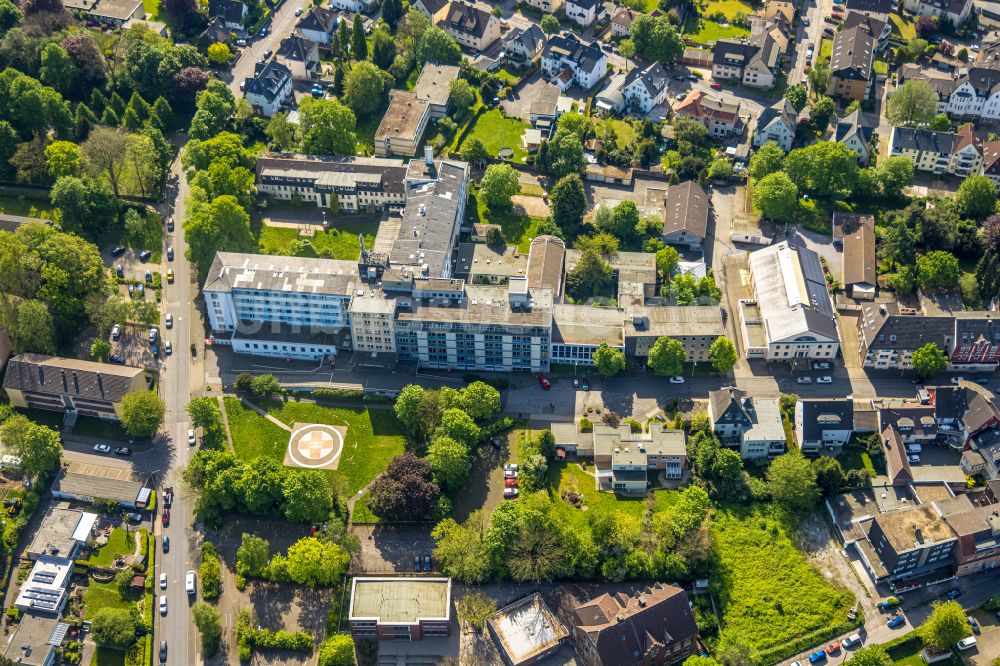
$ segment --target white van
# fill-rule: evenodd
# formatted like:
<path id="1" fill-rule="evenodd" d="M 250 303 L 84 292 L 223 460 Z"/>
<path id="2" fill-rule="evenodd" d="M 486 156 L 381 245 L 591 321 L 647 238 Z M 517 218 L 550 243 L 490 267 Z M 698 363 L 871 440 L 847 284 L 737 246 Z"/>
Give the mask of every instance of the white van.
<path id="1" fill-rule="evenodd" d="M 187 571 L 185 579 L 185 585 L 186 591 L 188 595 L 194 595 L 196 592 L 196 575 L 194 571 Z"/>
<path id="2" fill-rule="evenodd" d="M 854 633 L 843 640 L 842 645 L 846 648 L 852 648 L 861 644 L 861 639 L 860 634 Z"/>
<path id="3" fill-rule="evenodd" d="M 977 645 L 977 639 L 973 636 L 969 636 L 969 637 L 961 639 L 956 646 L 959 650 L 967 650 L 972 648 Z"/>
<path id="4" fill-rule="evenodd" d="M 905 449 L 908 454 L 918 454 L 922 452 L 922 448 L 920 444 L 914 443 L 910 444 L 906 444 Z"/>

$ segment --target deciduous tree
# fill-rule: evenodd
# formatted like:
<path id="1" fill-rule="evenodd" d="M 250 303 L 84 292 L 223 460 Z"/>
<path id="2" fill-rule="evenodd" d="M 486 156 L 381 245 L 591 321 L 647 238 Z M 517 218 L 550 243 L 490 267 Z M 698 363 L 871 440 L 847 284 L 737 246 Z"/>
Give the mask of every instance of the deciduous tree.
<path id="1" fill-rule="evenodd" d="M 287 572 L 293 582 L 311 587 L 319 585 L 333 585 L 346 571 L 350 557 L 339 545 L 312 537 L 304 537 L 289 547 L 287 557 Z"/>
<path id="2" fill-rule="evenodd" d="M 672 338 L 664 336 L 657 339 L 649 351 L 647 364 L 658 376 L 677 376 L 681 374 L 686 356 L 681 342 Z"/>
<path id="3" fill-rule="evenodd" d="M 937 112 L 937 95 L 927 81 L 920 79 L 910 79 L 897 88 L 889 100 L 886 115 L 889 121 L 895 126 L 918 126 L 925 123 L 930 123 Z"/>
<path id="4" fill-rule="evenodd" d="M 302 135 L 302 148 L 305 153 L 334 156 L 355 155 L 357 140 L 355 133 L 356 117 L 352 110 L 334 99 L 316 99 L 308 96 L 299 104 L 300 123 Z"/>
<path id="5" fill-rule="evenodd" d="M 918 630 L 920 636 L 926 646 L 939 650 L 949 650 L 960 640 L 972 634 L 972 630 L 966 618 L 966 613 L 960 604 L 955 601 L 933 603 L 931 613 Z"/>
<path id="6" fill-rule="evenodd" d="M 603 343 L 593 352 L 592 359 L 599 374 L 604 377 L 610 377 L 624 370 L 625 366 L 625 355 L 621 350 L 610 347 L 605 343 Z"/>
<path id="7" fill-rule="evenodd" d="M 425 518 L 436 504 L 441 490 L 432 480 L 432 472 L 428 463 L 410 453 L 404 453 L 393 458 L 384 472 L 372 482 L 370 487 L 369 506 L 375 515 L 385 519 L 400 520 L 417 520 Z"/>
<path id="8" fill-rule="evenodd" d="M 153 391 L 135 391 L 125 395 L 122 400 L 120 417 L 123 428 L 131 436 L 144 439 L 151 438 L 158 430 L 163 421 L 166 409 L 164 401 Z"/>
<path id="9" fill-rule="evenodd" d="M 509 209 L 512 205 L 512 197 L 520 191 L 519 173 L 513 167 L 506 163 L 488 165 L 480 184 L 480 194 L 487 206 L 493 209 Z"/>
<path id="10" fill-rule="evenodd" d="M 964 179 L 956 192 L 955 201 L 961 212 L 966 216 L 978 220 L 983 219 L 995 211 L 997 200 L 996 187 L 990 179 L 983 175 L 973 174 Z"/>
<path id="11" fill-rule="evenodd" d="M 755 182 L 753 188 L 753 204 L 764 216 L 777 222 L 790 223 L 794 222 L 799 207 L 798 198 L 798 190 L 795 184 L 784 171 L 779 171 L 770 174 Z"/>
<path id="12" fill-rule="evenodd" d="M 439 64 L 458 64 L 461 57 L 461 51 L 454 39 L 439 27 L 431 26 L 423 32 L 416 49 L 416 58 L 419 63 L 433 62 Z"/>
<path id="13" fill-rule="evenodd" d="M 214 656 L 218 649 L 221 639 L 222 628 L 220 612 L 214 607 L 203 601 L 199 601 L 192 606 L 191 611 L 195 624 L 201 636 L 202 649 L 206 657 Z"/>
<path id="14" fill-rule="evenodd" d="M 427 459 L 435 478 L 442 487 L 451 492 L 458 490 L 466 479 L 470 468 L 469 447 L 465 444 L 445 435 L 441 435 L 432 440 L 427 453 Z"/>
<path id="15" fill-rule="evenodd" d="M 943 372 L 947 368 L 948 358 L 945 352 L 935 343 L 929 342 L 913 352 L 912 357 L 912 362 L 914 370 L 918 376 L 925 379 Z"/>
<path id="16" fill-rule="evenodd" d="M 718 336 L 709 347 L 709 357 L 715 370 L 721 373 L 729 373 L 737 363 L 737 351 L 733 343 L 727 337 Z"/>
<path id="17" fill-rule="evenodd" d="M 358 117 L 366 117 L 371 114 L 380 106 L 385 89 L 385 81 L 380 70 L 373 63 L 366 61 L 361 61 L 354 64 L 347 73 L 344 80 L 344 97 L 345 101 Z"/>

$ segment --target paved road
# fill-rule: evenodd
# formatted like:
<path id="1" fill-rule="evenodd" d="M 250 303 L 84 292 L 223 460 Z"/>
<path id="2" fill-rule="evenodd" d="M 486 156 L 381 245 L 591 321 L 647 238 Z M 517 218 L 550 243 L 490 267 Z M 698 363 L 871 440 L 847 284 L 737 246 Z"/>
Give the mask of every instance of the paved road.
<path id="1" fill-rule="evenodd" d="M 831 0 L 809 0 L 802 14 L 809 22 L 808 26 L 799 25 L 797 29 L 795 60 L 788 77 L 789 85 L 803 81 L 805 77 L 804 69 L 806 64 L 813 64 L 806 59 L 808 44 L 812 44 L 814 48 L 813 63 L 818 58 L 823 29 L 832 25 L 824 22 L 823 17 L 831 13 L 833 4 Z"/>
<path id="2" fill-rule="evenodd" d="M 181 227 L 185 214 L 184 199 L 189 191 L 178 158 L 172 166 L 170 176 L 175 186 L 175 197 L 165 208 L 164 213 L 173 215 L 176 225 L 174 234 L 165 232 L 165 244 L 174 246 L 175 260 L 169 264 L 175 270 L 175 282 L 164 286 L 162 302 L 163 314 L 172 314 L 174 322 L 173 329 L 160 328 L 164 339 L 172 341 L 174 354 L 165 360 L 161 369 L 159 389 L 167 408 L 162 443 L 159 451 L 135 455 L 137 465 L 160 464 L 157 476 L 161 487 L 182 488 L 179 468 L 187 463 L 192 453 L 187 443 L 186 435 L 189 425 L 186 409 L 192 390 L 192 380 L 196 388 L 201 384 L 201 376 L 195 376 L 190 350 L 191 343 L 202 338 L 202 325 L 193 301 L 198 289 L 196 271 L 184 257 L 187 248 Z M 197 662 L 196 633 L 190 619 L 188 596 L 184 589 L 185 572 L 196 567 L 200 535 L 192 524 L 192 509 L 184 492 L 175 492 L 170 525 L 165 529 L 159 521 L 155 530 L 158 553 L 155 574 L 166 573 L 168 578 L 167 598 L 168 614 L 164 616 L 157 615 L 156 639 L 168 641 L 168 664 L 187 665 Z M 162 554 L 162 536 L 170 537 L 170 553 Z"/>
<path id="3" fill-rule="evenodd" d="M 276 52 L 281 41 L 292 33 L 295 25 L 299 19 L 295 15 L 296 7 L 308 5 L 304 2 L 298 3 L 289 1 L 284 3 L 270 21 L 268 36 L 261 38 L 254 37 L 249 46 L 243 49 L 242 55 L 231 71 L 230 87 L 237 96 L 242 96 L 239 87 L 246 78 L 252 76 L 255 64 L 265 51 L 269 49 Z"/>

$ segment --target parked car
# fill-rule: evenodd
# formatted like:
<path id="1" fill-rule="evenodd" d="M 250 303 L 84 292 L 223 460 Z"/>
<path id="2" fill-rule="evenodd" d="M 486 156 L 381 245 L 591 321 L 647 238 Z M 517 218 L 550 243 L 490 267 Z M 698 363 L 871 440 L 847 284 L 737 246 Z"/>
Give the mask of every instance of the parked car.
<path id="1" fill-rule="evenodd" d="M 170 355 L 172 354 L 172 345 L 170 341 L 166 341 L 164 345 L 164 350 L 165 354 L 169 356 Z"/>
<path id="2" fill-rule="evenodd" d="M 585 392 L 589 391 L 590 386 L 589 385 L 589 380 L 586 378 L 584 378 L 582 388 Z"/>
<path id="3" fill-rule="evenodd" d="M 896 614 L 888 621 L 887 626 L 891 629 L 897 628 L 903 626 L 906 622 L 904 617 L 900 614 Z"/>
<path id="4" fill-rule="evenodd" d="M 174 222 L 172 216 L 168 216 L 166 223 L 168 232 L 173 232 L 174 230 Z"/>
<path id="5" fill-rule="evenodd" d="M 505 488 L 503 494 L 505 499 L 517 499 L 519 492 L 517 488 Z"/>
<path id="6" fill-rule="evenodd" d="M 684 377 L 682 376 L 673 376 L 669 378 L 669 383 L 674 384 L 684 384 L 685 382 Z"/>
<path id="7" fill-rule="evenodd" d="M 829 384 L 833 382 L 832 376 L 826 375 L 825 376 L 821 376 L 816 379 L 818 384 Z"/>
<path id="8" fill-rule="evenodd" d="M 841 651 L 841 643 L 835 641 L 828 645 L 826 652 L 831 656 L 836 654 Z"/>
<path id="9" fill-rule="evenodd" d="M 267 60 L 271 58 L 273 54 L 273 50 L 272 49 L 268 49 L 266 50 L 265 50 L 262 56 L 264 60 Z"/>
<path id="10" fill-rule="evenodd" d="M 115 324 L 111 331 L 111 335 L 112 339 L 116 340 L 120 338 L 121 332 L 121 328 L 120 324 Z"/>
<path id="11" fill-rule="evenodd" d="M 121 264 L 117 264 L 115 268 L 116 276 L 119 278 L 124 278 L 124 272 L 123 267 Z"/>
<path id="12" fill-rule="evenodd" d="M 956 647 L 961 651 L 967 650 L 972 648 L 977 645 L 977 640 L 974 635 L 964 638 L 957 642 Z"/>
<path id="13" fill-rule="evenodd" d="M 852 648 L 860 645 L 862 641 L 860 634 L 854 633 L 849 636 L 843 640 L 842 644 L 844 648 Z"/>
<path id="14" fill-rule="evenodd" d="M 190 570 L 186 572 L 185 581 L 185 586 L 187 594 L 192 595 L 196 594 L 196 574 L 194 570 Z"/>
<path id="15" fill-rule="evenodd" d="M 537 378 L 540 385 L 543 390 L 550 390 L 552 385 L 550 380 L 543 374 L 539 374 Z"/>
<path id="16" fill-rule="evenodd" d="M 519 480 L 513 476 L 509 478 L 505 478 L 505 487 L 517 487 L 519 484 Z"/>
<path id="17" fill-rule="evenodd" d="M 720 82 L 716 81 L 713 81 L 709 84 L 712 89 L 717 90 L 722 90 L 722 86 Z"/>
<path id="18" fill-rule="evenodd" d="M 948 600 L 953 600 L 961 596 L 962 592 L 959 588 L 952 588 L 947 592 L 946 596 Z"/>
<path id="19" fill-rule="evenodd" d="M 174 273 L 172 269 L 173 268 L 169 269 L 168 268 L 166 275 L 168 284 L 172 284 L 174 281 Z"/>
<path id="20" fill-rule="evenodd" d="M 295 10 L 295 16 L 298 17 L 303 13 L 303 9 L 300 7 Z"/>
<path id="21" fill-rule="evenodd" d="M 673 76 L 673 79 L 677 81 L 683 81 L 687 78 L 683 75 L 678 74 Z"/>
<path id="22" fill-rule="evenodd" d="M 93 447 L 94 451 L 100 453 L 111 453 L 111 447 L 106 444 L 100 443 Z"/>
<path id="23" fill-rule="evenodd" d="M 149 344 L 154 345 L 158 338 L 158 331 L 155 327 L 151 327 L 149 331 Z"/>
<path id="24" fill-rule="evenodd" d="M 164 664 L 167 660 L 168 649 L 167 648 L 167 640 L 161 640 L 159 646 L 159 661 Z"/>
<path id="25" fill-rule="evenodd" d="M 796 378 L 796 383 L 801 384 L 811 384 L 812 382 L 812 378 L 808 376 L 801 376 Z"/>
<path id="26" fill-rule="evenodd" d="M 164 527 L 169 526 L 170 522 L 170 510 L 167 508 L 165 508 L 162 513 L 162 523 Z"/>
<path id="27" fill-rule="evenodd" d="M 688 74 L 686 78 L 690 81 L 695 82 L 700 81 L 701 79 L 698 75 L 694 74 Z"/>
<path id="28" fill-rule="evenodd" d="M 119 256 L 125 252 L 126 248 L 120 245 L 114 247 L 111 251 L 111 257 L 115 257 Z"/>
<path id="29" fill-rule="evenodd" d="M 187 440 L 189 445 L 192 446 L 196 444 L 196 437 L 195 432 L 192 428 L 187 431 Z"/>
<path id="30" fill-rule="evenodd" d="M 140 297 L 144 297 L 145 288 L 143 283 L 138 283 L 135 288 L 136 288 Z"/>
<path id="31" fill-rule="evenodd" d="M 678 101 L 682 101 L 687 97 L 686 93 L 680 93 L 676 95 L 676 100 Z"/>
<path id="32" fill-rule="evenodd" d="M 159 584 L 161 589 L 166 589 L 167 585 L 167 574 L 165 573 L 161 573 L 159 577 Z"/>
<path id="33" fill-rule="evenodd" d="M 125 515 L 128 520 L 132 522 L 138 523 L 142 522 L 143 518 L 141 514 L 137 512 L 129 512 L 125 514 Z"/>
<path id="34" fill-rule="evenodd" d="M 165 535 L 164 535 L 162 539 L 162 552 L 164 553 L 168 553 L 169 551 L 169 537 Z"/>
<path id="35" fill-rule="evenodd" d="M 967 620 L 974 634 L 978 634 L 981 633 L 981 627 L 979 623 L 972 615 L 967 616 Z"/>
<path id="36" fill-rule="evenodd" d="M 174 251 L 172 246 L 167 247 L 167 255 L 168 261 L 173 261 L 174 257 Z"/>
<path id="37" fill-rule="evenodd" d="M 431 555 L 425 555 L 423 559 L 423 572 L 431 572 Z"/>
<path id="38" fill-rule="evenodd" d="M 420 556 L 415 554 L 413 559 L 414 565 L 414 570 L 415 572 L 419 572 L 421 571 L 421 567 Z"/>
<path id="39" fill-rule="evenodd" d="M 165 325 L 168 329 L 172 328 L 173 324 L 173 319 L 172 314 L 167 313 L 165 317 Z"/>
<path id="40" fill-rule="evenodd" d="M 849 611 L 848 617 L 849 621 L 854 622 L 857 618 L 858 607 L 856 603 Z"/>
<path id="41" fill-rule="evenodd" d="M 235 44 L 240 47 L 245 47 L 249 44 L 248 43 L 247 39 L 243 38 L 240 38 L 236 40 Z"/>
<path id="42" fill-rule="evenodd" d="M 118 354 L 113 354 L 109 356 L 108 360 L 112 363 L 124 365 L 126 360 L 124 355 Z"/>
<path id="43" fill-rule="evenodd" d="M 159 598 L 159 610 L 160 614 L 165 616 L 167 613 L 167 599 L 165 595 L 161 595 Z"/>
<path id="44" fill-rule="evenodd" d="M 132 451 L 129 447 L 121 446 L 123 447 L 118 447 L 113 451 L 117 455 L 126 457 L 131 455 Z"/>
<path id="45" fill-rule="evenodd" d="M 148 261 L 152 254 L 150 250 L 143 250 L 138 254 L 140 261 L 144 262 Z"/>
<path id="46" fill-rule="evenodd" d="M 147 269 L 144 274 L 144 278 L 146 283 L 148 284 L 152 284 L 153 280 L 152 272 Z"/>
<path id="47" fill-rule="evenodd" d="M 827 653 L 823 650 L 818 650 L 818 651 L 811 653 L 808 658 L 810 664 L 814 664 L 822 662 L 827 659 Z"/>
<path id="48" fill-rule="evenodd" d="M 920 456 L 917 454 L 909 454 L 908 457 L 909 462 L 913 464 L 919 464 L 921 460 Z"/>
<path id="49" fill-rule="evenodd" d="M 815 370 L 829 370 L 832 366 L 830 362 L 822 361 L 814 361 L 812 364 L 812 368 Z"/>
<path id="50" fill-rule="evenodd" d="M 963 381 L 964 381 L 964 377 L 961 376 L 951 377 L 950 381 L 952 384 L 956 384 L 956 385 Z"/>

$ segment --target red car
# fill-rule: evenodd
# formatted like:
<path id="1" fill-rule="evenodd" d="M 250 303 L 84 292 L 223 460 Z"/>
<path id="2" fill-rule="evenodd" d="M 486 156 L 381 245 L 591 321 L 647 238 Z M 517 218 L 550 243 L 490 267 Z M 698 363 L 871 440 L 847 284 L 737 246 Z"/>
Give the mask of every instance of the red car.
<path id="1" fill-rule="evenodd" d="M 170 522 L 170 512 L 168 508 L 164 508 L 162 515 L 162 522 L 164 527 L 169 526 Z"/>
<path id="2" fill-rule="evenodd" d="M 841 651 L 841 646 L 840 642 L 833 642 L 828 646 L 826 650 L 828 654 L 833 655 Z"/>
<path id="3" fill-rule="evenodd" d="M 513 487 L 517 487 L 520 481 L 516 478 L 506 478 L 505 481 L 505 487 L 511 488 Z"/>
<path id="4" fill-rule="evenodd" d="M 538 374 L 538 381 L 543 390 L 551 390 L 551 383 L 549 379 L 543 374 Z"/>
<path id="5" fill-rule="evenodd" d="M 716 81 L 712 81 L 710 84 L 710 87 L 715 90 L 721 90 L 722 88 L 722 84 Z"/>

